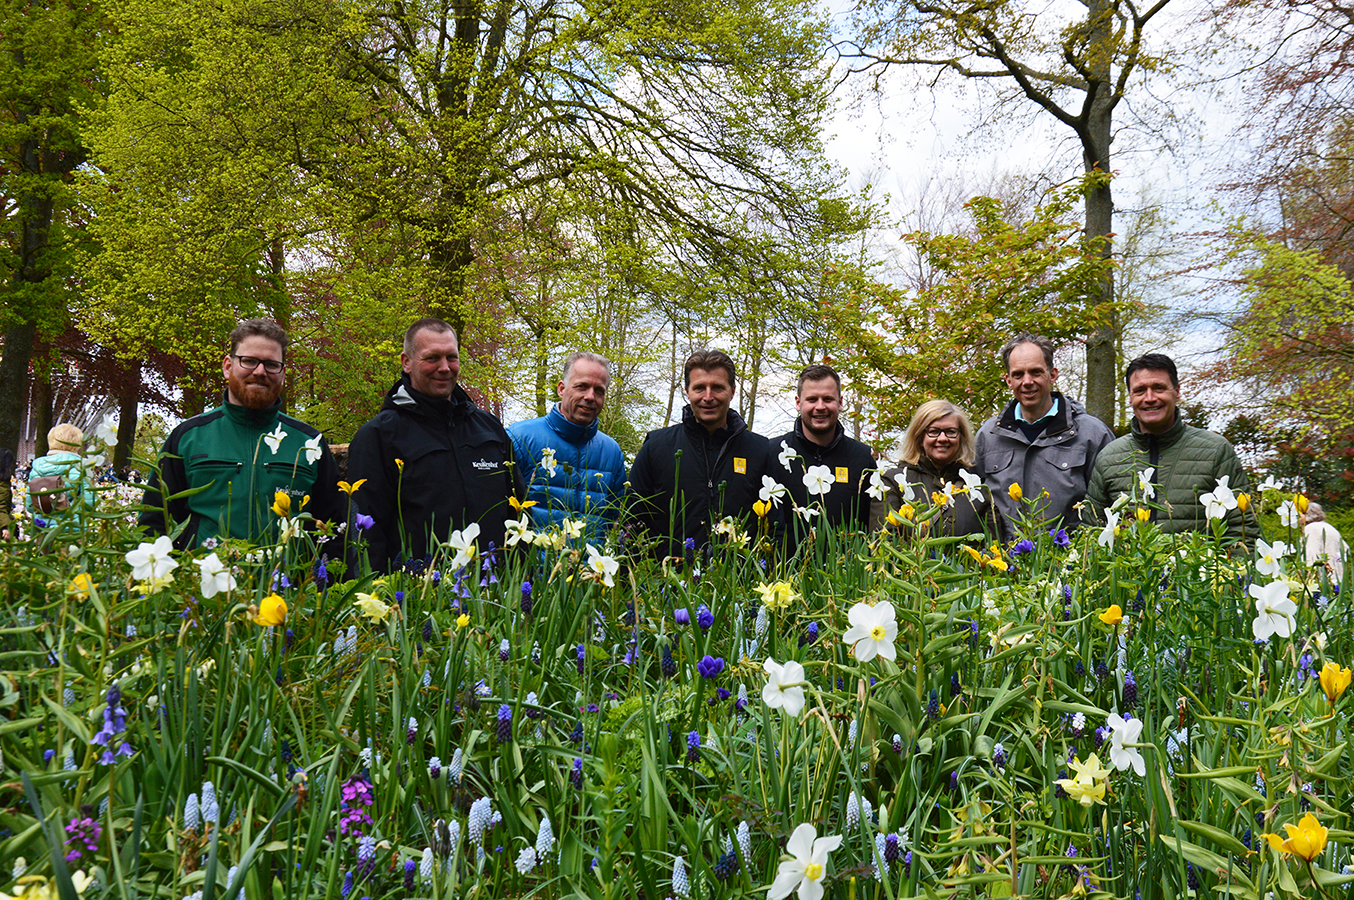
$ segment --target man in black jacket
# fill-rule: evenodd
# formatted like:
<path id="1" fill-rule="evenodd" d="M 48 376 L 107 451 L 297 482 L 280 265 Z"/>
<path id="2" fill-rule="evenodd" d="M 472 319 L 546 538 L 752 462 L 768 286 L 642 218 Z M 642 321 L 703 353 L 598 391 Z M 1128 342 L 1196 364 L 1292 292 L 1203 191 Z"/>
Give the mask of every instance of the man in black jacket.
<path id="1" fill-rule="evenodd" d="M 478 408 L 457 381 L 460 367 L 458 339 L 452 326 L 440 319 L 426 318 L 414 322 L 406 332 L 401 360 L 403 375 L 387 394 L 381 411 L 358 430 L 349 447 L 348 478 L 354 484 L 366 479 L 353 495 L 361 512 L 375 521 L 366 532 L 369 557 L 375 571 L 390 571 L 404 562 L 419 563 L 453 532 L 478 522 L 477 550 L 504 547 L 504 521 L 514 515 L 508 499 L 526 493 L 513 459 L 511 441 L 498 418 Z"/>
<path id="2" fill-rule="evenodd" d="M 798 414 L 792 431 L 771 441 L 773 450 L 789 465 L 783 483 L 798 508 L 819 508 L 820 515 L 807 523 L 799 516 L 791 514 L 791 534 L 818 525 L 833 529 L 845 526 L 854 531 L 868 532 L 870 506 L 868 478 L 877 465 L 870 448 L 863 443 L 847 436 L 839 418 L 842 397 L 839 374 L 828 365 L 810 365 L 798 377 L 795 402 Z"/>
<path id="3" fill-rule="evenodd" d="M 774 476 L 778 471 L 774 452 L 766 438 L 750 432 L 740 414 L 730 409 L 736 377 L 734 361 L 723 351 L 707 350 L 693 353 L 684 365 L 684 385 L 688 404 L 683 410 L 683 422 L 649 433 L 637 456 L 630 475 L 631 510 L 638 523 L 661 542 L 659 549 L 671 555 L 681 554 L 683 542 L 692 549 L 709 543 L 711 520 L 732 517 L 740 520 L 749 518 L 763 485 L 763 476 Z"/>

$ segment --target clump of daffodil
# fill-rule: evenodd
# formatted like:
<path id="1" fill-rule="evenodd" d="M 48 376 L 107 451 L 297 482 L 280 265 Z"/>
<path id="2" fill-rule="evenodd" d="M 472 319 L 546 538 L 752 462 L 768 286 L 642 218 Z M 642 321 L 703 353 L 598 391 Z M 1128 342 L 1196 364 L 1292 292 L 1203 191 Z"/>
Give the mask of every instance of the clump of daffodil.
<path id="1" fill-rule="evenodd" d="M 773 610 L 784 610 L 800 598 L 788 582 L 778 581 L 770 584 L 760 583 L 754 589 L 760 596 L 766 607 Z"/>
<path id="2" fill-rule="evenodd" d="M 1075 756 L 1070 765 L 1076 777 L 1056 781 L 1072 799 L 1076 800 L 1088 808 L 1096 803 L 1105 804 L 1104 798 L 1106 794 L 1109 770 L 1102 767 L 1097 755 L 1093 753 L 1084 763 Z"/>
<path id="3" fill-rule="evenodd" d="M 95 586 L 90 575 L 86 572 L 81 572 L 74 577 L 69 583 L 66 588 L 67 592 L 73 599 L 80 600 L 86 600 L 90 599 L 92 590 Z"/>
<path id="4" fill-rule="evenodd" d="M 290 514 L 291 504 L 291 497 L 285 492 L 280 490 L 275 492 L 274 502 L 271 508 L 275 515 L 282 517 L 286 517 Z"/>
<path id="5" fill-rule="evenodd" d="M 1350 686 L 1352 677 L 1351 670 L 1347 667 L 1341 667 L 1337 663 L 1328 661 L 1324 665 L 1319 675 L 1320 684 L 1329 702 L 1333 706 L 1342 693 Z"/>
<path id="6" fill-rule="evenodd" d="M 273 593 L 263 598 L 256 610 L 252 610 L 252 620 L 258 625 L 268 627 L 276 627 L 285 623 L 288 610 L 285 600 L 279 594 Z"/>
<path id="7" fill-rule="evenodd" d="M 1307 812 L 1296 826 L 1287 822 L 1284 827 L 1288 833 L 1287 839 L 1283 839 L 1277 834 L 1267 832 L 1264 836 L 1272 847 L 1282 853 L 1298 856 L 1310 863 L 1321 854 L 1327 843 L 1328 831 L 1311 812 Z"/>
<path id="8" fill-rule="evenodd" d="M 1117 604 L 1113 604 L 1098 616 L 1103 623 L 1112 626 L 1117 625 L 1122 622 L 1124 618 L 1122 608 Z"/>

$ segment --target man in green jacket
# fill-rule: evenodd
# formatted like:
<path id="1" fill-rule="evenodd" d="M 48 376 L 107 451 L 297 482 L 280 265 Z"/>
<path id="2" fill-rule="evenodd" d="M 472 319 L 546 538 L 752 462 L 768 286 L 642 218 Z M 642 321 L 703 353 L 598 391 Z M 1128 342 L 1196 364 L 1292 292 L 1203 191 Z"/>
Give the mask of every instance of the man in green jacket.
<path id="1" fill-rule="evenodd" d="M 1259 531 L 1254 509 L 1242 510 L 1235 496 L 1249 489 L 1248 477 L 1231 444 L 1219 434 L 1184 424 L 1177 410 L 1180 395 L 1177 368 L 1168 356 L 1152 353 L 1135 358 L 1126 369 L 1125 378 L 1134 415 L 1130 433 L 1111 442 L 1097 457 L 1081 514 L 1084 525 L 1103 525 L 1107 520 L 1107 510 L 1124 494 L 1135 503 L 1133 509 L 1146 509 L 1164 533 L 1211 531 L 1209 511 L 1224 520 L 1228 539 L 1252 539 Z"/>
<path id="2" fill-rule="evenodd" d="M 139 522 L 153 533 L 166 534 L 185 524 L 175 543 L 179 548 L 192 547 L 213 539 L 238 538 L 259 542 L 276 539 L 280 518 L 294 519 L 303 509 L 317 520 L 346 521 L 346 506 L 337 486 L 338 469 L 326 441 L 317 429 L 281 412 L 288 336 L 278 324 L 265 318 L 242 321 L 230 335 L 231 347 L 222 364 L 227 387 L 222 405 L 187 420 L 174 429 L 161 452 L 159 470 L 153 473 L 145 493 Z M 190 496 L 175 496 L 190 489 L 200 489 Z"/>

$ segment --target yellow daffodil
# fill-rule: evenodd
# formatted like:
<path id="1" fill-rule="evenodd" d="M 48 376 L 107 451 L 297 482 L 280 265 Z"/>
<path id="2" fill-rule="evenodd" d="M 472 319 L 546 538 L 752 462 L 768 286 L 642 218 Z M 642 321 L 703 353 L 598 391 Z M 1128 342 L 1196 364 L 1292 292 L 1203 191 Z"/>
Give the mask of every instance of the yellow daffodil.
<path id="1" fill-rule="evenodd" d="M 1332 706 L 1345 690 L 1351 685 L 1352 671 L 1347 667 L 1342 668 L 1337 663 L 1328 661 L 1324 665 L 1319 675 L 1320 684 Z"/>
<path id="2" fill-rule="evenodd" d="M 511 507 L 519 513 L 533 506 L 537 505 L 537 501 L 527 501 L 523 502 L 518 500 L 515 496 L 510 495 L 508 501 Z"/>
<path id="3" fill-rule="evenodd" d="M 1013 482 L 1008 489 L 1008 494 L 1013 501 L 1018 502 L 1022 500 L 1023 496 L 1023 491 L 1018 483 Z"/>
<path id="4" fill-rule="evenodd" d="M 965 551 L 980 565 L 990 566 L 1000 571 L 1008 571 L 1009 563 L 1002 556 L 1000 547 L 994 543 L 991 549 L 991 557 L 981 551 L 969 546 L 964 546 Z"/>
<path id="5" fill-rule="evenodd" d="M 761 597 L 762 601 L 770 610 L 782 610 L 788 608 L 791 604 L 799 599 L 799 595 L 795 593 L 791 585 L 783 580 L 769 584 L 762 583 L 757 585 L 754 589 Z"/>
<path id="6" fill-rule="evenodd" d="M 1237 507 L 1243 513 L 1247 511 L 1251 502 L 1251 496 L 1247 493 L 1243 492 L 1236 495 Z"/>
<path id="7" fill-rule="evenodd" d="M 67 587 L 67 592 L 73 599 L 82 600 L 89 600 L 92 590 L 95 586 L 90 575 L 86 571 L 76 575 L 70 582 Z"/>
<path id="8" fill-rule="evenodd" d="M 311 495 L 307 494 L 303 496 L 300 506 L 300 510 L 304 510 L 310 500 L 310 496 Z"/>
<path id="9" fill-rule="evenodd" d="M 466 627 L 470 622 L 470 616 L 466 613 L 462 613 L 455 621 L 458 629 Z"/>
<path id="10" fill-rule="evenodd" d="M 285 491 L 276 491 L 274 501 L 271 509 L 278 517 L 285 517 L 289 515 L 291 506 L 291 498 Z"/>
<path id="11" fill-rule="evenodd" d="M 1097 803 L 1104 805 L 1109 770 L 1102 767 L 1096 754 L 1092 754 L 1084 763 L 1078 758 L 1073 759 L 1070 766 L 1076 777 L 1057 780 L 1057 784 L 1063 788 L 1071 798 L 1075 799 L 1083 805 L 1089 807 Z"/>
<path id="12" fill-rule="evenodd" d="M 363 478 L 351 484 L 346 481 L 339 481 L 338 486 L 344 493 L 350 496 L 360 489 L 366 483 L 367 479 Z"/>
<path id="13" fill-rule="evenodd" d="M 395 461 L 398 470 L 402 473 L 404 466 L 404 462 L 401 458 L 397 458 L 393 461 Z"/>
<path id="14" fill-rule="evenodd" d="M 1284 827 L 1288 833 L 1287 839 L 1281 839 L 1278 834 L 1266 833 L 1264 836 L 1272 847 L 1282 853 L 1296 855 L 1309 862 L 1315 860 L 1323 851 L 1327 843 L 1328 829 L 1321 824 L 1314 814 L 1307 812 L 1297 826 L 1285 823 Z"/>
<path id="15" fill-rule="evenodd" d="M 914 515 L 914 507 L 909 504 L 905 504 L 897 510 L 890 510 L 887 517 L 887 523 L 892 526 L 897 527 L 912 520 Z"/>
<path id="16" fill-rule="evenodd" d="M 1295 497 L 1295 504 L 1297 509 L 1300 514 L 1305 514 L 1308 508 L 1309 500 L 1304 494 L 1297 494 Z"/>
<path id="17" fill-rule="evenodd" d="M 1151 514 L 1151 510 L 1144 508 L 1138 508 L 1135 513 L 1137 521 L 1141 523 L 1146 523 L 1150 520 Z"/>
<path id="18" fill-rule="evenodd" d="M 752 509 L 759 518 L 763 518 L 768 514 L 772 507 L 770 502 L 768 502 L 759 500 L 754 502 Z"/>
<path id="19" fill-rule="evenodd" d="M 254 622 L 261 626 L 279 626 L 285 623 L 288 610 L 286 602 L 280 595 L 274 593 L 264 597 L 259 606 L 257 614 L 254 618 Z"/>
<path id="20" fill-rule="evenodd" d="M 358 598 L 353 605 L 359 610 L 359 614 L 368 617 L 372 623 L 381 623 L 389 614 L 391 607 L 371 594 L 358 592 L 354 595 Z"/>
<path id="21" fill-rule="evenodd" d="M 1119 605 L 1115 604 L 1099 615 L 1100 620 L 1106 624 L 1112 626 L 1117 625 L 1123 621 L 1123 613 L 1122 609 Z"/>

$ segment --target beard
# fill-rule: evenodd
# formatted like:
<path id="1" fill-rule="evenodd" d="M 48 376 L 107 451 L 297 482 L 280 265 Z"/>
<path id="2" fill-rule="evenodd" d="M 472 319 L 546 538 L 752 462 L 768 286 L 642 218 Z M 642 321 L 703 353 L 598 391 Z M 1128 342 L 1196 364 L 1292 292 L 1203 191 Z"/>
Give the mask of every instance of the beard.
<path id="1" fill-rule="evenodd" d="M 239 404 L 247 409 L 256 410 L 266 409 L 274 405 L 280 397 L 283 386 L 281 382 L 270 379 L 259 380 L 250 376 L 242 377 L 232 375 L 228 380 L 229 392 Z"/>

